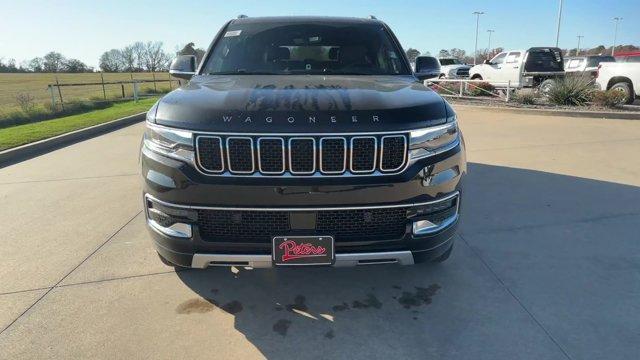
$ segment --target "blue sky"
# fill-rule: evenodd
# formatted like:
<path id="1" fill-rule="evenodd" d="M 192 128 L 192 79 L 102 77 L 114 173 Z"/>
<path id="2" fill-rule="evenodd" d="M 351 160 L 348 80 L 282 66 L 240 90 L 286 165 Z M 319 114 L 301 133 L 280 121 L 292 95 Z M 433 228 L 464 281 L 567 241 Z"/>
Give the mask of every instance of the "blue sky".
<path id="1" fill-rule="evenodd" d="M 218 29 L 229 19 L 241 14 L 252 16 L 279 15 L 321 15 L 365 17 L 372 14 L 388 23 L 400 40 L 404 48 L 412 47 L 436 54 L 440 48 L 463 48 L 469 53 L 473 51 L 475 31 L 474 9 L 486 12 L 480 19 L 479 47 L 487 47 L 487 29 L 493 29 L 492 47 L 522 48 L 555 44 L 556 23 L 559 0 L 500 1 L 470 0 L 431 1 L 315 0 L 295 1 L 273 0 L 250 1 L 245 0 L 207 1 L 138 1 L 134 0 L 92 1 L 67 0 L 61 1 L 0 0 L 0 7 L 3 13 L 0 23 L 0 58 L 15 58 L 18 62 L 55 50 L 66 56 L 80 59 L 95 67 L 101 53 L 112 48 L 120 48 L 135 41 L 163 41 L 167 51 L 173 51 L 177 46 L 192 41 L 198 46 L 206 48 Z M 564 0 L 563 22 L 561 28 L 560 47 L 573 47 L 577 45 L 577 34 L 584 35 L 581 47 L 592 47 L 602 44 L 610 46 L 613 40 L 614 27 L 612 17 L 623 16 L 619 31 L 618 43 L 640 45 L 640 0 Z"/>

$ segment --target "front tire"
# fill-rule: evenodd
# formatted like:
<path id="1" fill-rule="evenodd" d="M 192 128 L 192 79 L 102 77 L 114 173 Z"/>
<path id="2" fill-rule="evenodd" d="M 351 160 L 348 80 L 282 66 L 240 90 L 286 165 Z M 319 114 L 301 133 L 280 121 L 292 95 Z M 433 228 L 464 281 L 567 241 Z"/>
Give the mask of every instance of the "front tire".
<path id="1" fill-rule="evenodd" d="M 556 80 L 552 79 L 547 79 L 542 82 L 538 88 L 538 91 L 542 96 L 547 97 L 552 88 L 556 85 Z"/>
<path id="2" fill-rule="evenodd" d="M 623 102 L 626 104 L 632 104 L 635 100 L 635 94 L 631 87 L 629 83 L 625 82 L 620 82 L 615 84 L 609 89 L 612 90 L 619 91 L 625 94 L 625 98 Z"/>

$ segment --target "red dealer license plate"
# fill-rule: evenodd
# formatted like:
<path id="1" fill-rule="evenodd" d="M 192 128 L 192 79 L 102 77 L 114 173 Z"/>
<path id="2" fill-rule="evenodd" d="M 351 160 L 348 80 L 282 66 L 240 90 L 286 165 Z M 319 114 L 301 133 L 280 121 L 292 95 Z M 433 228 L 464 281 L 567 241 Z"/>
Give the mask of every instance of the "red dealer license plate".
<path id="1" fill-rule="evenodd" d="M 331 265 L 334 261 L 334 239 L 330 236 L 275 236 L 272 241 L 273 245 L 272 257 L 275 265 Z"/>

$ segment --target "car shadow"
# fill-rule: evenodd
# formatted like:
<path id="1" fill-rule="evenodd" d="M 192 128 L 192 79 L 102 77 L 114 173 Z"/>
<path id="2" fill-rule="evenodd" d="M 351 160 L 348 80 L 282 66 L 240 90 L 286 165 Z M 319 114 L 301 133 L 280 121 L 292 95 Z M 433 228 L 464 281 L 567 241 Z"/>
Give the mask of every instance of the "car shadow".
<path id="1" fill-rule="evenodd" d="M 444 264 L 423 264 L 407 267 L 384 265 L 350 268 L 282 268 L 259 270 L 216 268 L 178 271 L 178 276 L 195 294 L 192 298 L 175 305 L 175 313 L 186 316 L 205 316 L 208 312 L 223 311 L 234 316 L 234 326 L 267 358 L 463 358 L 564 358 L 558 347 L 541 328 L 479 255 L 494 242 L 503 241 L 504 237 L 488 237 L 485 244 L 471 244 L 464 239 L 479 234 L 489 234 L 606 218 L 639 213 L 640 187 L 536 171 L 472 163 L 465 184 L 462 207 L 462 221 L 451 258 Z M 527 240 L 528 251 L 535 252 L 539 239 L 532 235 Z M 565 233 L 561 239 L 565 242 L 578 242 L 577 234 Z M 622 226 L 635 227 L 630 220 Z"/>

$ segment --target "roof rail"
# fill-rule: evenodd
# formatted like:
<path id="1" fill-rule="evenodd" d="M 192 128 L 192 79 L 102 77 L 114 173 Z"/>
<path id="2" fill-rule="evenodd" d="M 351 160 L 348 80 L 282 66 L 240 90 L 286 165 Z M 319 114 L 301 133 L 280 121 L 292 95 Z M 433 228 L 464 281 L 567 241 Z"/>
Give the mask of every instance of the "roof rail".
<path id="1" fill-rule="evenodd" d="M 243 14 L 241 14 L 236 17 L 239 19 L 248 18 L 248 16 Z"/>
<path id="2" fill-rule="evenodd" d="M 377 17 L 373 15 L 369 15 L 369 18 L 375 20 L 377 20 Z"/>

